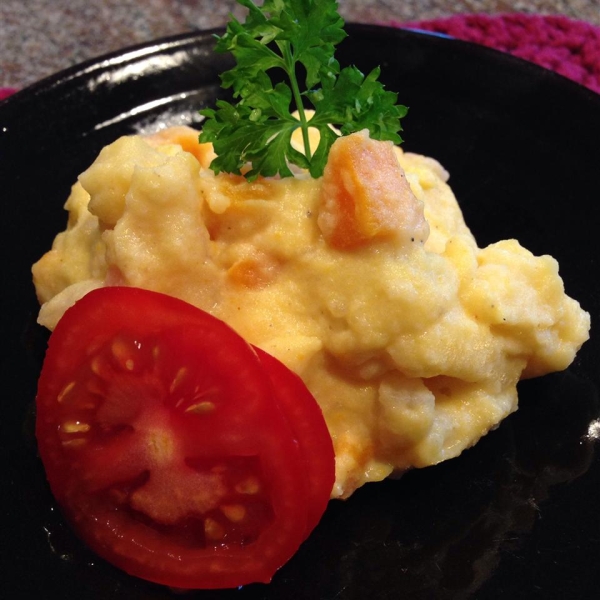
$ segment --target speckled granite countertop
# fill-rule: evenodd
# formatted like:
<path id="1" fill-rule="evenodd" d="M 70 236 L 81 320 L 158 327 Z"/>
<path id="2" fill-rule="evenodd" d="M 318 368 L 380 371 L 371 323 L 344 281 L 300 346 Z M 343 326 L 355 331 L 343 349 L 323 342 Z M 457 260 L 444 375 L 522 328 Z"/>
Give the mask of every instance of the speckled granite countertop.
<path id="1" fill-rule="evenodd" d="M 226 22 L 228 13 L 233 11 L 238 17 L 243 14 L 234 0 L 93 0 L 0 0 L 0 87 L 21 88 L 54 73 L 84 60 L 134 44 L 173 34 L 221 26 Z M 496 0 L 339 0 L 340 11 L 346 21 L 384 23 L 392 20 L 401 22 L 439 18 L 459 13 L 491 13 L 520 12 L 550 14 L 558 14 L 600 25 L 600 0 L 530 0 L 518 1 Z"/>

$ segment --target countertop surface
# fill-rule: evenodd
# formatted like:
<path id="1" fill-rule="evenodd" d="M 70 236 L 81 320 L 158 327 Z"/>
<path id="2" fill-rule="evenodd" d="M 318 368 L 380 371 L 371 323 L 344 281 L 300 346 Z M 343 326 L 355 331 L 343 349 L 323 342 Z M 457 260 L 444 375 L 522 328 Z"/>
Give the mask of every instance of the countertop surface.
<path id="1" fill-rule="evenodd" d="M 0 87 L 22 88 L 56 72 L 85 60 L 135 44 L 174 34 L 224 25 L 230 12 L 241 18 L 244 13 L 234 0 L 94 0 L 0 0 Z M 448 17 L 455 14 L 474 13 L 494 14 L 512 12 L 535 13 L 547 15 L 561 14 L 570 18 L 600 25 L 600 0 L 529 0 L 519 1 L 497 0 L 339 0 L 339 11 L 347 22 L 388 23 L 392 21 L 399 23 Z"/>

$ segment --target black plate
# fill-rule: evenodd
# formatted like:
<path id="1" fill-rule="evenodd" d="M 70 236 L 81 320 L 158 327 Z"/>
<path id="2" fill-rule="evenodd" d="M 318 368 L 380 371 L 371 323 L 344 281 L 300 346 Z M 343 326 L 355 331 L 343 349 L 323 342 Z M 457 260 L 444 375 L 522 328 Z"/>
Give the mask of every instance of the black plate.
<path id="1" fill-rule="evenodd" d="M 332 502 L 317 530 L 268 586 L 249 586 L 241 590 L 197 593 L 193 598 L 286 599 L 556 599 L 593 597 L 600 584 L 600 460 L 592 423 L 599 418 L 600 348 L 594 332 L 568 371 L 521 384 L 521 409 L 463 456 L 433 468 L 412 472 L 400 480 L 368 485 L 346 502 Z M 218 73 L 226 67 L 228 58 L 213 55 L 211 34 L 207 32 L 176 37 L 101 58 L 42 81 L 0 104 L 0 188 L 2 195 L 2 331 L 3 335 L 1 436 L 2 528 L 1 591 L 4 598 L 159 599 L 173 597 L 166 589 L 130 578 L 96 558 L 79 543 L 64 524 L 47 488 L 32 434 L 32 405 L 46 337 L 35 321 L 37 306 L 30 278 L 30 265 L 48 249 L 55 234 L 66 225 L 62 206 L 72 182 L 107 142 L 160 118 L 193 123 L 197 110 L 213 102 L 218 90 Z M 443 37 L 356 24 L 340 49 L 339 61 L 367 70 L 381 63 L 383 80 L 411 110 L 404 122 L 405 149 L 437 157 L 451 172 L 451 182 L 480 245 L 513 236 L 536 254 L 549 253 L 559 259 L 568 294 L 577 298 L 596 320 L 600 315 L 599 250 L 600 148 L 600 96 L 550 72 L 494 51 Z"/>

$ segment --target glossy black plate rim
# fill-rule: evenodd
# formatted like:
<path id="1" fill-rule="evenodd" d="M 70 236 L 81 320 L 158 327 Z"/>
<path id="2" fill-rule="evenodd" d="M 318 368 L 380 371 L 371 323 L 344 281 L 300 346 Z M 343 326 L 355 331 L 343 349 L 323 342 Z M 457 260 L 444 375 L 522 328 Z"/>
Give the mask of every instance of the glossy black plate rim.
<path id="1" fill-rule="evenodd" d="M 585 425 L 598 416 L 598 345 L 593 336 L 570 371 L 522 386 L 526 402 L 517 415 L 458 460 L 362 491 L 348 503 L 335 503 L 312 538 L 269 588 L 259 586 L 231 592 L 201 593 L 198 597 L 287 598 L 331 598 L 394 597 L 421 598 L 563 598 L 567 588 L 582 598 L 599 583 L 593 560 L 599 553 L 597 512 L 599 469 L 593 441 L 585 441 Z M 28 87 L 0 104 L 0 180 L 3 190 L 24 188 L 23 199 L 37 202 L 37 219 L 46 222 L 4 272 L 10 288 L 4 296 L 3 328 L 13 354 L 2 359 L 2 375 L 10 392 L 3 401 L 1 461 L 11 508 L 4 521 L 7 532 L 1 555 L 10 572 L 4 584 L 15 599 L 45 590 L 46 597 L 135 598 L 169 598 L 161 588 L 134 581 L 98 561 L 73 539 L 49 497 L 31 437 L 31 405 L 44 337 L 32 324 L 36 306 L 25 272 L 65 222 L 60 207 L 73 177 L 113 135 L 169 106 L 209 101 L 228 58 L 211 54 L 212 31 L 179 35 L 120 51 L 81 64 Z M 434 35 L 377 26 L 350 24 L 350 40 L 361 40 L 360 53 L 347 44 L 341 54 L 370 67 L 381 63 L 383 80 L 400 61 L 417 61 L 406 71 L 428 68 L 432 55 L 452 75 L 462 74 L 461 86 L 473 85 L 482 95 L 468 106 L 470 127 L 481 127 L 474 136 L 461 135 L 461 129 L 445 122 L 444 106 L 412 103 L 405 129 L 406 147 L 438 157 L 451 171 L 451 180 L 474 232 L 488 243 L 516 232 L 526 247 L 545 253 L 561 230 L 548 232 L 534 221 L 540 206 L 522 207 L 522 199 L 533 196 L 527 180 L 506 183 L 507 189 L 525 190 L 515 198 L 501 188 L 512 172 L 502 164 L 489 171 L 476 143 L 494 133 L 508 149 L 501 123 L 486 111 L 489 103 L 506 111 L 506 131 L 516 137 L 515 121 L 540 137 L 533 150 L 553 154 L 552 140 L 574 140 L 576 160 L 565 159 L 569 178 L 590 177 L 589 197 L 600 197 L 592 172 L 600 157 L 594 140 L 600 139 L 600 96 L 552 72 L 494 50 Z M 598 215 L 585 214 L 581 239 L 573 242 L 576 248 L 557 246 L 567 288 L 593 315 L 600 315 L 598 280 L 589 281 L 598 257 L 598 244 L 589 233 L 596 230 Z M 44 173 L 48 180 L 31 183 L 19 169 L 25 159 L 55 151 L 64 157 L 64 174 Z M 515 217 L 508 221 L 498 203 L 487 204 L 484 219 L 476 201 L 486 187 L 468 185 L 470 169 L 493 182 Z M 11 203 L 3 223 L 3 240 L 15 241 L 15 232 L 27 232 L 31 219 L 29 212 Z M 571 233 L 582 218 L 577 200 L 557 174 L 556 190 L 565 197 L 564 228 Z M 569 429 L 569 441 L 551 447 L 561 459 L 527 443 L 544 435 L 536 426 L 556 435 L 557 419 Z M 185 76 L 165 93 L 161 78 L 170 69 L 181 69 Z M 438 144 L 422 121 L 433 116 L 432 107 L 440 109 L 436 127 L 442 139 Z M 587 414 L 575 420 L 565 408 L 565 399 L 575 392 L 574 406 Z M 379 42 L 402 52 L 373 61 Z M 418 558 L 438 557 L 440 575 L 420 565 Z M 446 80 L 444 94 L 458 100 L 465 91 Z M 522 517 L 511 513 L 510 529 L 503 529 L 502 510 L 522 510 Z M 556 227 L 562 217 L 552 205 L 548 224 Z M 35 151 L 16 138 L 25 136 L 42 146 Z M 26 512 L 38 506 L 30 496 L 39 497 L 46 514 Z M 485 527 L 497 534 L 497 547 L 491 548 Z M 80 99 L 92 93 L 98 104 L 83 106 Z M 547 461 L 558 479 L 550 489 Z M 432 503 L 432 496 L 444 491 L 444 504 Z M 206 92 L 198 94 L 191 81 L 202 81 Z M 431 95 L 440 89 L 440 78 L 431 80 Z M 396 88 L 403 103 L 412 90 Z M 537 399 L 542 395 L 555 414 L 551 415 Z M 471 516 L 467 519 L 453 511 L 454 503 Z M 564 552 L 552 537 L 564 534 Z M 461 66 L 466 59 L 473 71 L 465 75 Z M 146 59 L 151 68 L 134 71 Z M 543 119 L 531 111 L 539 104 Z M 46 188 L 50 191 L 41 203 L 39 196 Z M 487 546 L 478 556 L 477 543 Z M 542 129 L 552 123 L 553 135 Z M 441 143 L 451 136 L 457 143 Z M 426 505 L 429 514 L 417 514 Z M 481 82 L 489 78 L 489 91 Z"/>

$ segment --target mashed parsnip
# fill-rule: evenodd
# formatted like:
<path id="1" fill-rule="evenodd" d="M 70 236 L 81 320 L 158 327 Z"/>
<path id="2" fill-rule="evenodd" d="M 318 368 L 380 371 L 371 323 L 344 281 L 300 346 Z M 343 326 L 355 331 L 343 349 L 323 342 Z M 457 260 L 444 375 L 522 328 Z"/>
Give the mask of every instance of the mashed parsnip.
<path id="1" fill-rule="evenodd" d="M 346 497 L 365 482 L 383 479 L 393 472 L 435 464 L 460 454 L 517 408 L 516 383 L 521 379 L 567 368 L 588 336 L 591 317 L 566 295 L 556 261 L 549 256 L 535 256 L 512 239 L 479 249 L 465 222 L 442 167 L 435 160 L 371 140 L 365 132 L 338 139 L 332 149 L 324 176 L 316 181 L 303 172 L 286 179 L 260 179 L 251 183 L 238 176 L 214 173 L 208 169 L 213 147 L 197 143 L 197 132 L 184 128 L 173 128 L 150 137 L 126 136 L 106 147 L 75 184 L 65 206 L 69 214 L 68 228 L 57 236 L 52 247 L 32 268 L 41 309 L 38 321 L 51 330 L 68 307 L 89 290 L 106 285 L 131 285 L 159 291 L 184 299 L 224 319 L 249 341 L 278 357 L 303 378 L 323 409 L 336 451 L 336 483 L 331 497 Z"/>

